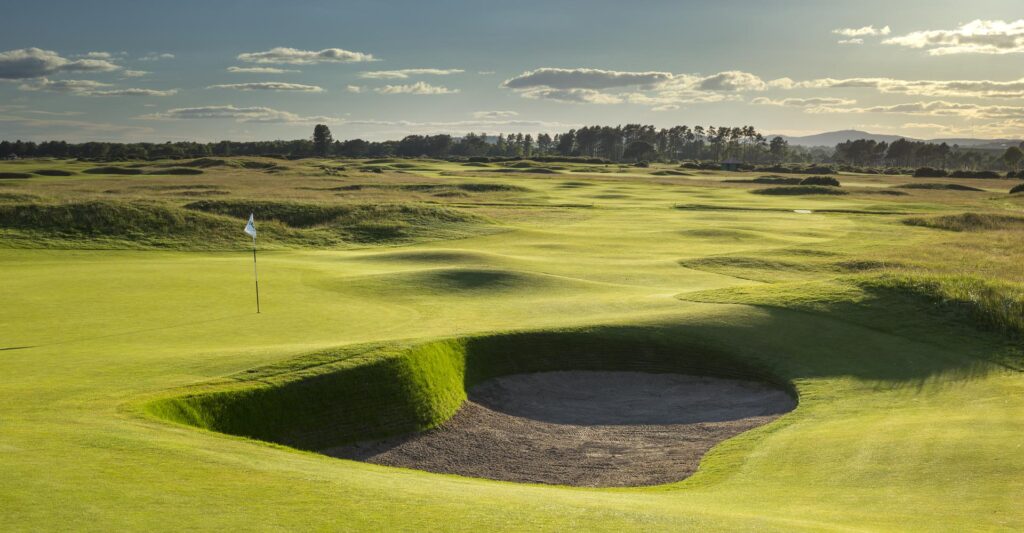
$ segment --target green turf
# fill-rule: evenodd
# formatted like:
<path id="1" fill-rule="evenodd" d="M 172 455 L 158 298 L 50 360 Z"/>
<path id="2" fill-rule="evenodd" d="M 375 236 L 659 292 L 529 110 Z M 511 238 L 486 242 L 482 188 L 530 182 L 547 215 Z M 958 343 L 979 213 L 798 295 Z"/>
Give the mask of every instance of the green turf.
<path id="1" fill-rule="evenodd" d="M 46 160 L 1 163 L 0 171 L 32 174 L 0 183 L 0 470 L 0 530 L 602 530 L 911 531 L 1024 529 L 1024 382 L 1019 323 L 1024 251 L 1020 229 L 1011 224 L 964 232 L 904 223 L 909 215 L 930 221 L 972 213 L 1019 217 L 1024 204 L 991 180 L 971 180 L 990 194 L 911 188 L 905 197 L 866 194 L 911 178 L 843 175 L 844 196 L 751 195 L 755 174 L 708 172 L 674 175 L 667 164 L 644 169 L 568 164 L 478 167 L 438 161 L 283 161 L 231 157 L 222 160 L 117 163 L 143 175 L 91 174 L 87 169 L 110 165 Z M 432 426 L 456 410 L 466 385 L 502 373 L 570 367 L 647 369 L 758 376 L 792 386 L 801 401 L 795 412 L 713 448 L 694 477 L 675 484 L 637 489 L 584 489 L 515 484 L 440 475 L 327 458 L 298 448 Z M 246 209 L 263 208 L 260 266 L 263 313 L 254 314 L 250 243 L 241 230 Z M 363 238 L 353 226 L 404 223 L 402 238 Z M 157 174 L 160 169 L 202 168 L 202 175 Z M 71 176 L 34 174 L 39 170 L 67 170 Z M 361 166 L 388 167 L 380 173 L 360 171 Z"/>

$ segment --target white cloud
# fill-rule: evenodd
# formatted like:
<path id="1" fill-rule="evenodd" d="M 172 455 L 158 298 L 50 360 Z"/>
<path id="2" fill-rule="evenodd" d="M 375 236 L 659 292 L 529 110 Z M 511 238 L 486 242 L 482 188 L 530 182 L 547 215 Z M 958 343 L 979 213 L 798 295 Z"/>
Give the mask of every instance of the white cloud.
<path id="1" fill-rule="evenodd" d="M 73 60 L 62 57 L 57 52 L 35 48 L 25 48 L 0 52 L 0 79 L 12 79 L 16 80 L 38 78 L 64 72 L 106 72 L 120 69 L 121 67 L 104 59 L 79 59 Z"/>
<path id="2" fill-rule="evenodd" d="M 263 64 L 303 64 L 367 62 L 376 60 L 371 54 L 350 51 L 337 48 L 330 48 L 317 51 L 308 51 L 285 47 L 277 47 L 267 51 L 238 54 L 237 59 L 244 62 Z"/>
<path id="3" fill-rule="evenodd" d="M 359 77 L 366 79 L 407 79 L 412 76 L 427 75 L 447 75 L 464 73 L 465 71 L 461 69 L 447 69 L 425 68 L 415 68 L 411 69 L 370 71 L 360 72 Z"/>
<path id="4" fill-rule="evenodd" d="M 872 25 L 868 25 L 860 28 L 842 28 L 833 30 L 832 33 L 838 35 L 849 37 L 880 36 L 885 36 L 891 34 L 891 29 L 888 25 L 880 28 L 876 28 Z"/>
<path id="5" fill-rule="evenodd" d="M 978 19 L 951 30 L 932 30 L 918 31 L 887 39 L 882 43 L 920 49 L 926 49 L 930 55 L 944 55 L 969 53 L 988 54 L 1004 54 L 1024 52 L 1024 19 L 1008 22 L 1001 20 L 982 20 Z"/>
<path id="6" fill-rule="evenodd" d="M 914 95 L 936 97 L 1014 98 L 1024 97 L 1024 78 L 1007 81 L 981 80 L 904 80 L 888 78 L 853 78 L 841 79 L 823 78 L 796 82 L 789 79 L 788 86 L 777 85 L 781 88 L 868 88 L 875 89 L 882 93 Z"/>
<path id="7" fill-rule="evenodd" d="M 563 68 L 539 68 L 519 75 L 504 81 L 501 85 L 506 88 L 515 89 L 547 88 L 554 89 L 589 89 L 594 90 L 625 87 L 652 87 L 658 84 L 671 80 L 673 75 L 667 72 L 631 72 L 584 68 L 567 69 Z"/>
<path id="8" fill-rule="evenodd" d="M 750 103 L 758 105 L 766 105 L 792 107 L 830 106 L 855 104 L 856 100 L 849 99 L 821 97 L 807 98 L 796 98 L 774 99 L 763 97 L 751 99 Z"/>
<path id="9" fill-rule="evenodd" d="M 86 53 L 83 57 L 91 59 L 100 59 L 109 60 L 114 58 L 113 54 L 106 52 L 93 51 Z"/>
<path id="10" fill-rule="evenodd" d="M 121 73 L 126 77 L 133 78 L 143 77 L 151 73 L 150 72 L 141 70 L 126 70 Z"/>
<path id="11" fill-rule="evenodd" d="M 618 95 L 605 93 L 594 89 L 574 88 L 568 88 L 564 89 L 539 87 L 521 90 L 517 92 L 524 98 L 537 99 L 543 99 L 573 103 L 610 104 L 618 104 L 624 101 L 623 97 Z"/>
<path id="12" fill-rule="evenodd" d="M 284 69 L 273 67 L 247 67 L 231 66 L 227 68 L 227 72 L 236 73 L 267 74 L 299 73 L 299 70 L 288 69 Z"/>
<path id="13" fill-rule="evenodd" d="M 441 86 L 435 86 L 421 81 L 413 84 L 405 85 L 387 85 L 373 90 L 380 94 L 404 94 L 427 95 L 453 94 L 460 92 L 458 89 L 453 89 Z"/>
<path id="14" fill-rule="evenodd" d="M 363 88 L 362 86 L 354 85 L 347 85 L 346 87 L 346 91 L 350 93 L 361 93 L 363 92 Z"/>
<path id="15" fill-rule="evenodd" d="M 111 84 L 90 80 L 50 80 L 47 78 L 42 78 L 20 84 L 19 89 L 25 91 L 40 91 L 81 94 L 86 94 L 97 90 L 101 90 L 111 86 Z"/>
<path id="16" fill-rule="evenodd" d="M 207 89 L 229 89 L 247 91 L 256 91 L 260 90 L 279 91 L 306 92 L 324 92 L 324 88 L 317 86 L 293 83 L 279 82 L 254 82 L 252 83 L 220 84 L 208 86 Z"/>
<path id="17" fill-rule="evenodd" d="M 971 119 L 1007 119 L 1024 118 L 1024 107 L 1016 106 L 1000 106 L 960 103 L 941 101 L 916 102 L 865 107 L 839 107 L 831 105 L 825 105 L 807 108 L 808 113 L 842 113 L 865 114 L 869 113 L 902 114 L 921 116 L 944 117 L 957 117 Z"/>
<path id="18" fill-rule="evenodd" d="M 177 56 L 171 53 L 149 53 L 145 55 L 138 58 L 139 61 L 156 61 L 173 59 Z"/>
<path id="19" fill-rule="evenodd" d="M 186 108 L 177 108 L 138 117 L 143 119 L 158 120 L 188 120 L 197 119 L 232 120 L 245 123 L 296 123 L 303 124 L 319 122 L 341 122 L 338 118 L 321 116 L 301 116 L 290 112 L 278 110 L 272 108 L 255 106 L 251 107 L 237 107 L 233 105 L 221 105 Z"/>
<path id="20" fill-rule="evenodd" d="M 864 44 L 864 39 L 860 38 L 851 38 L 849 39 L 842 39 L 837 41 L 838 44 L 851 45 L 859 45 Z"/>
<path id="21" fill-rule="evenodd" d="M 112 88 L 111 84 L 99 82 L 92 80 L 51 80 L 47 77 L 20 84 L 19 89 L 25 91 L 42 91 L 73 94 L 83 96 L 170 96 L 177 93 L 177 89 L 161 90 L 137 88 Z"/>
<path id="22" fill-rule="evenodd" d="M 519 113 L 514 111 L 478 111 L 471 114 L 475 119 L 500 119 L 505 118 L 514 117 L 519 115 Z"/>
<path id="23" fill-rule="evenodd" d="M 574 103 L 608 104 L 629 103 L 654 106 L 659 110 L 668 110 L 680 104 L 713 102 L 738 99 L 735 93 L 747 91 L 761 91 L 768 88 L 768 84 L 756 75 L 740 71 L 726 71 L 707 76 L 652 71 L 648 72 L 613 71 L 587 68 L 568 69 L 556 68 L 541 68 L 518 75 L 502 83 L 502 87 L 509 88 L 526 98 L 551 100 Z"/>
<path id="24" fill-rule="evenodd" d="M 766 89 L 767 85 L 761 78 L 753 74 L 740 71 L 725 71 L 714 75 L 701 78 L 690 88 L 705 91 L 761 91 Z"/>
<path id="25" fill-rule="evenodd" d="M 160 97 L 173 95 L 177 93 L 177 89 L 160 90 L 139 88 L 125 88 L 118 89 L 95 91 L 84 93 L 89 96 L 156 96 Z"/>

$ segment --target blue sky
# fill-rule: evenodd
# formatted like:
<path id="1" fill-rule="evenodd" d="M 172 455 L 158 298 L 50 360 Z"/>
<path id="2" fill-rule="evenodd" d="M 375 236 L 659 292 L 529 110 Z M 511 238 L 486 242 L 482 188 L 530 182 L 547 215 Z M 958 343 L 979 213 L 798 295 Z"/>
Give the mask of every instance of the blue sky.
<path id="1" fill-rule="evenodd" d="M 0 138 L 146 141 L 305 138 L 315 122 L 329 123 L 337 138 L 396 139 L 408 133 L 555 132 L 583 124 L 728 125 L 751 124 L 768 133 L 798 134 L 852 128 L 917 137 L 1024 137 L 1024 26 L 1018 1 L 928 2 L 739 1 L 535 1 L 503 2 L 459 1 L 261 1 L 49 2 L 7 10 L 0 41 Z"/>

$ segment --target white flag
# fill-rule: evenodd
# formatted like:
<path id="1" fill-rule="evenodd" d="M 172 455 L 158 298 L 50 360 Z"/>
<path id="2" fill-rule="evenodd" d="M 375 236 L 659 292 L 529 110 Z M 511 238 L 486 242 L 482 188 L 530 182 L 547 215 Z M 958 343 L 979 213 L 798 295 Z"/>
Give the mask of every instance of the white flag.
<path id="1" fill-rule="evenodd" d="M 254 239 L 257 237 L 257 233 L 256 229 L 254 225 L 254 218 L 253 214 L 251 214 L 247 224 L 244 229 L 245 233 L 249 235 Z"/>

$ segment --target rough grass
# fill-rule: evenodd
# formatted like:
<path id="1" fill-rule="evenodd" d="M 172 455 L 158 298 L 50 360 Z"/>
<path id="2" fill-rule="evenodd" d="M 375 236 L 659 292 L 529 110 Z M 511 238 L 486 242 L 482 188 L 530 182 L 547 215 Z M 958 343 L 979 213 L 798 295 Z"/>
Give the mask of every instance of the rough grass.
<path id="1" fill-rule="evenodd" d="M 66 170 L 60 169 L 39 169 L 32 172 L 34 174 L 42 176 L 62 176 L 60 177 L 70 176 L 74 175 L 74 172 Z"/>
<path id="2" fill-rule="evenodd" d="M 140 175 L 144 173 L 144 170 L 137 168 L 133 168 L 114 166 L 102 166 L 100 167 L 94 167 L 83 170 L 82 172 L 86 174 L 99 174 L 122 175 Z"/>
<path id="3" fill-rule="evenodd" d="M 1010 189 L 1009 194 L 1013 194 L 1024 193 L 1024 184 L 1020 184 L 1015 186 Z"/>
<path id="4" fill-rule="evenodd" d="M 170 168 L 163 168 L 149 171 L 147 174 L 154 175 L 200 175 L 204 173 L 204 171 L 198 168 L 178 167 L 174 167 Z"/>
<path id="5" fill-rule="evenodd" d="M 750 191 L 755 194 L 776 196 L 781 195 L 847 195 L 847 191 L 832 186 L 810 185 L 795 185 L 797 186 L 775 187 Z"/>
<path id="6" fill-rule="evenodd" d="M 0 172 L 0 179 L 25 179 L 33 177 L 31 173 L 19 172 Z"/>
<path id="7" fill-rule="evenodd" d="M 983 192 L 983 189 L 973 187 L 960 184 L 940 183 L 910 183 L 895 186 L 895 188 L 904 189 L 944 190 L 962 191 L 979 192 Z"/>
<path id="8" fill-rule="evenodd" d="M 1011 215 L 984 213 L 964 213 L 953 215 L 946 215 L 934 217 L 917 217 L 905 219 L 904 224 L 960 232 L 967 231 L 978 231 L 1024 229 L 1024 217 Z"/>

